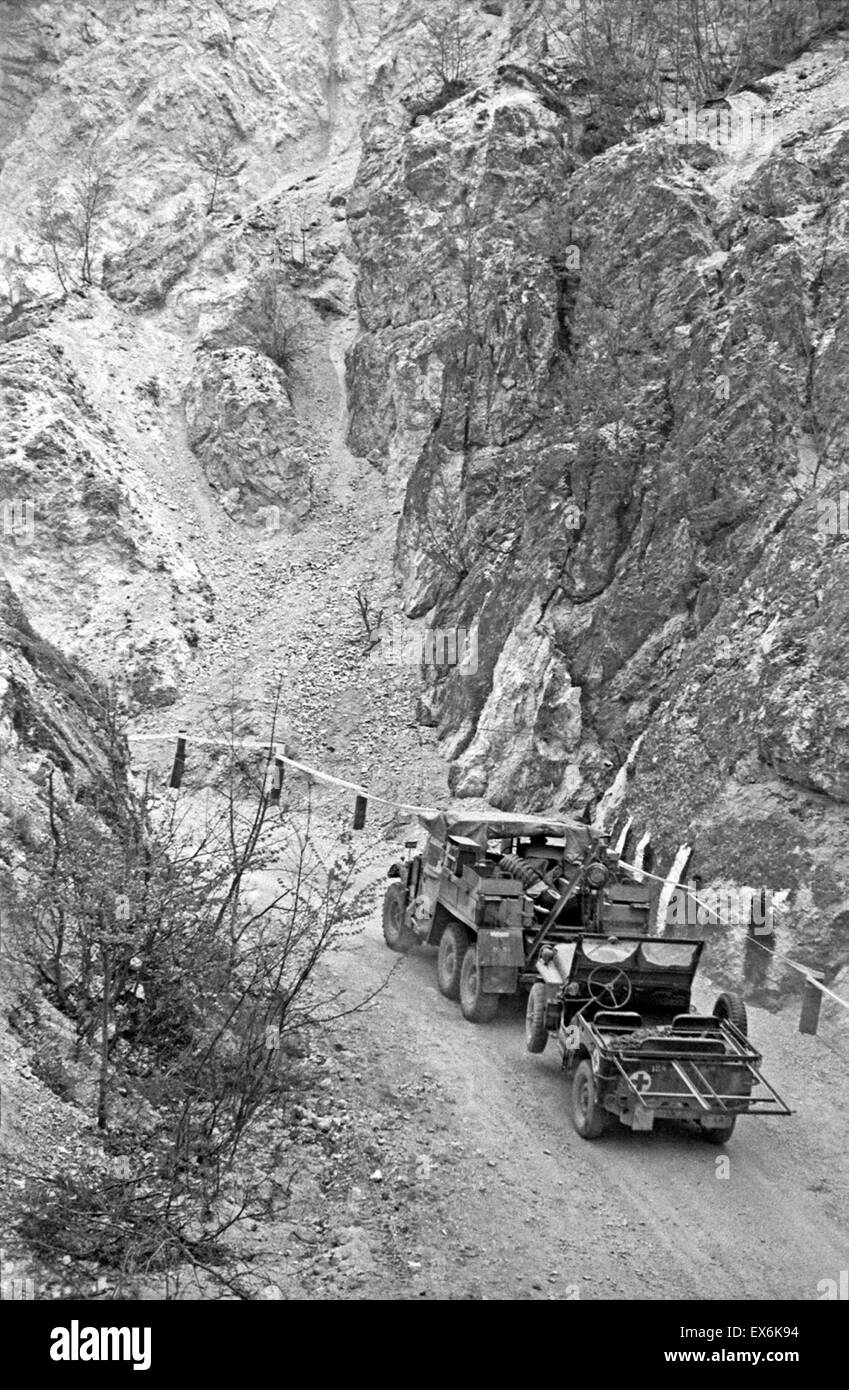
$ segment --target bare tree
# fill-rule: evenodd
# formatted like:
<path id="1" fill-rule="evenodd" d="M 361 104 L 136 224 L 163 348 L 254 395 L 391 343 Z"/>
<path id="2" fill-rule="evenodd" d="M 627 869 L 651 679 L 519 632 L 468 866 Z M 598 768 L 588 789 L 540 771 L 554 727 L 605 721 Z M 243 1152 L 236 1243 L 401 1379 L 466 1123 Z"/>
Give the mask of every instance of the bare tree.
<path id="1" fill-rule="evenodd" d="M 208 216 L 214 212 L 221 183 L 236 177 L 246 164 L 246 157 L 237 155 L 236 151 L 238 139 L 234 131 L 223 131 L 207 128 L 200 139 L 189 148 L 193 162 L 208 176 L 209 183 L 206 210 Z"/>
<path id="2" fill-rule="evenodd" d="M 308 233 L 312 223 L 307 201 L 304 197 L 299 197 L 297 201 L 286 209 L 285 220 L 281 220 L 277 243 L 279 250 L 284 253 L 285 257 L 292 265 L 306 267 L 308 258 L 307 245 Z"/>
<path id="3" fill-rule="evenodd" d="M 73 164 L 70 176 L 41 184 L 37 201 L 36 233 L 46 253 L 47 263 L 57 276 L 63 292 L 81 286 L 91 286 L 94 282 L 94 268 L 107 209 L 115 188 L 114 175 L 100 152 L 89 146 Z"/>
<path id="4" fill-rule="evenodd" d="M 90 150 L 86 155 L 79 170 L 72 180 L 72 226 L 80 251 L 81 260 L 80 273 L 83 284 L 92 285 L 92 259 L 95 254 L 106 206 L 114 191 L 114 179 L 111 172 L 94 151 Z"/>
<path id="5" fill-rule="evenodd" d="M 459 201 L 460 213 L 449 247 L 448 254 L 458 273 L 461 289 L 456 301 L 459 312 L 458 320 L 446 339 L 447 367 L 443 384 L 445 418 L 451 419 L 449 395 L 459 396 L 463 411 L 461 435 L 463 449 L 469 449 L 479 385 L 479 360 L 484 337 L 484 324 L 487 309 L 498 298 L 492 285 L 487 286 L 483 270 L 480 242 L 481 221 L 475 201 L 465 189 Z"/>
<path id="6" fill-rule="evenodd" d="M 659 27 L 646 7 L 634 6 L 630 0 L 598 0 L 591 5 L 588 0 L 579 0 L 579 22 L 573 39 L 578 60 L 589 81 L 602 143 L 606 144 L 626 134 L 633 114 L 646 119 L 653 117 L 660 104 L 659 81 L 660 41 Z"/>
<path id="7" fill-rule="evenodd" d="M 428 76 L 437 80 L 442 88 L 459 89 L 465 85 L 470 74 L 471 40 L 467 16 L 467 9 L 462 0 L 452 0 L 437 16 L 430 15 L 424 22 L 427 38 L 425 48 L 425 58 Z"/>

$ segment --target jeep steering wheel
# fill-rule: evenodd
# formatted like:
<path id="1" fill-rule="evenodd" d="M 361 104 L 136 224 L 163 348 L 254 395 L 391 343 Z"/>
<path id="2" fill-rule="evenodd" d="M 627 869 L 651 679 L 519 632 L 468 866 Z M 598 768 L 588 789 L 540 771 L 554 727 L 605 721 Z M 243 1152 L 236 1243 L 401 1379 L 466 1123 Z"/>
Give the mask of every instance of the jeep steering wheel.
<path id="1" fill-rule="evenodd" d="M 587 979 L 587 987 L 591 1000 L 597 1003 L 601 1008 L 610 1009 L 622 1008 L 629 1002 L 632 992 L 632 985 L 629 977 L 623 969 L 618 968 L 609 980 L 601 981 L 596 978 L 600 971 L 608 971 L 613 967 L 601 964 L 592 970 Z"/>

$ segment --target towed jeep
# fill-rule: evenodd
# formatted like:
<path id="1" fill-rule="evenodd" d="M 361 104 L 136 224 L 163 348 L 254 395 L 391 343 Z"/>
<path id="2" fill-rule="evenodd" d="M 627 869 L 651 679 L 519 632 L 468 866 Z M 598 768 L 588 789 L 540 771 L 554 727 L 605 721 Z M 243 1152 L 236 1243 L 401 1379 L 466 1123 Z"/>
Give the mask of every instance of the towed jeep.
<path id="1" fill-rule="evenodd" d="M 428 833 L 424 850 L 390 866 L 383 911 L 383 934 L 390 949 L 405 952 L 420 944 L 437 947 L 437 982 L 442 995 L 458 1001 L 466 1019 L 479 1024 L 493 1019 L 502 995 L 513 995 L 536 979 L 535 963 L 544 945 L 572 940 L 582 932 L 626 931 L 642 934 L 648 931 L 650 899 L 647 887 L 627 879 L 605 837 L 578 821 L 499 814 L 483 818 L 439 816 L 420 818 Z"/>
<path id="2" fill-rule="evenodd" d="M 695 1013 L 691 1006 L 691 989 L 703 947 L 702 940 L 580 934 L 574 941 L 545 946 L 536 960 L 536 981 L 529 992 L 526 1016 L 526 1046 L 531 1053 L 543 1052 L 550 1036 L 555 1038 L 570 1082 L 572 1121 L 580 1137 L 596 1140 L 614 1118 L 634 1130 L 651 1130 L 657 1120 L 671 1119 L 695 1123 L 707 1141 L 720 1145 L 730 1138 L 740 1114 L 762 1113 L 786 1115 L 793 1113 L 760 1072 L 761 1057 L 748 1038 L 747 1011 L 738 994 L 720 993 L 711 1014 Z"/>

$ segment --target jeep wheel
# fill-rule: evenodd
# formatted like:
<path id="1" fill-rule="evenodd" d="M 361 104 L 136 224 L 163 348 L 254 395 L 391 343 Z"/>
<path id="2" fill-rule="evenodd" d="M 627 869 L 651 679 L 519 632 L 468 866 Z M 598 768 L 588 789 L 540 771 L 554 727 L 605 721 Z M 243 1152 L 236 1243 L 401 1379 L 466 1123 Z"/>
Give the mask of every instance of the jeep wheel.
<path id="1" fill-rule="evenodd" d="M 460 923 L 451 922 L 446 925 L 439 943 L 436 968 L 438 988 L 447 999 L 456 1000 L 460 998 L 460 980 L 463 961 L 470 944 L 470 935 Z"/>
<path id="2" fill-rule="evenodd" d="M 545 985 L 541 982 L 533 985 L 528 996 L 525 1023 L 526 1046 L 528 1051 L 532 1053 L 540 1053 L 544 1051 L 548 1038 L 548 1031 L 546 1025 L 546 1010 Z"/>
<path id="3" fill-rule="evenodd" d="M 702 1127 L 702 1136 L 706 1142 L 716 1145 L 722 1145 L 730 1138 L 734 1131 L 736 1120 L 736 1115 L 721 1127 Z"/>
<path id="4" fill-rule="evenodd" d="M 739 995 L 730 992 L 720 994 L 713 1009 L 713 1015 L 721 1020 L 726 1020 L 733 1024 L 743 1035 L 747 1037 L 747 1013 L 745 1004 Z"/>
<path id="5" fill-rule="evenodd" d="M 575 1071 L 572 1086 L 572 1116 L 575 1129 L 582 1138 L 590 1140 L 600 1137 L 605 1125 L 605 1114 L 599 1105 L 595 1079 L 590 1061 L 585 1057 L 579 1063 Z"/>
<path id="6" fill-rule="evenodd" d="M 498 994 L 484 994 L 482 988 L 482 973 L 478 963 L 478 953 L 476 944 L 469 944 L 462 963 L 460 978 L 460 990 L 459 994 L 461 1010 L 467 1020 L 476 1023 L 487 1023 L 493 1019 L 497 1011 L 499 998 Z"/>
<path id="7" fill-rule="evenodd" d="M 405 924 L 405 891 L 402 884 L 394 883 L 387 888 L 384 900 L 382 925 L 385 942 L 394 951 L 403 953 L 409 950 L 417 941 L 416 934 Z"/>

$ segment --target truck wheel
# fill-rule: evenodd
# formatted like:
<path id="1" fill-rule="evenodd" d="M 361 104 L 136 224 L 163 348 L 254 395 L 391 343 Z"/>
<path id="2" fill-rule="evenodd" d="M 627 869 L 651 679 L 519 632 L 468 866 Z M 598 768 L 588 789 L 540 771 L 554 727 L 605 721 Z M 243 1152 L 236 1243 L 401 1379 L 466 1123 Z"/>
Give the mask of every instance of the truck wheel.
<path id="1" fill-rule="evenodd" d="M 739 995 L 730 992 L 719 994 L 713 1010 L 713 1015 L 721 1020 L 726 1020 L 732 1023 L 743 1035 L 747 1037 L 747 1013 L 745 1004 Z"/>
<path id="2" fill-rule="evenodd" d="M 382 925 L 385 942 L 394 951 L 403 953 L 409 950 L 417 941 L 416 934 L 405 924 L 405 893 L 403 885 L 396 883 L 387 888 L 384 900 Z"/>
<path id="3" fill-rule="evenodd" d="M 457 1000 L 460 996 L 460 980 L 463 961 L 470 944 L 469 933 L 460 923 L 450 922 L 446 926 L 440 939 L 437 958 L 437 981 L 440 992 L 448 999 Z"/>
<path id="4" fill-rule="evenodd" d="M 596 1083 L 590 1061 L 585 1058 L 579 1062 L 574 1075 L 572 1087 L 572 1116 L 575 1129 L 582 1138 L 591 1140 L 599 1137 L 605 1127 L 605 1114 L 598 1102 Z"/>
<path id="5" fill-rule="evenodd" d="M 730 1138 L 734 1131 L 736 1120 L 736 1116 L 720 1127 L 702 1127 L 702 1135 L 706 1142 L 716 1145 L 722 1145 Z"/>
<path id="6" fill-rule="evenodd" d="M 540 1053 L 544 1051 L 547 1041 L 545 986 L 542 982 L 532 986 L 528 996 L 525 1023 L 526 1046 L 528 1051 L 532 1053 Z"/>
<path id="7" fill-rule="evenodd" d="M 462 1013 L 467 1020 L 476 1023 L 487 1023 L 493 1019 L 497 1011 L 499 998 L 498 994 L 484 994 L 482 988 L 482 973 L 478 963 L 477 945 L 470 943 L 463 959 L 461 970 L 459 999 Z"/>

